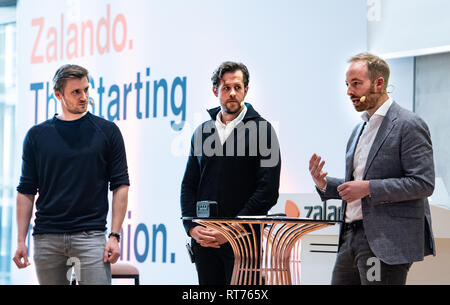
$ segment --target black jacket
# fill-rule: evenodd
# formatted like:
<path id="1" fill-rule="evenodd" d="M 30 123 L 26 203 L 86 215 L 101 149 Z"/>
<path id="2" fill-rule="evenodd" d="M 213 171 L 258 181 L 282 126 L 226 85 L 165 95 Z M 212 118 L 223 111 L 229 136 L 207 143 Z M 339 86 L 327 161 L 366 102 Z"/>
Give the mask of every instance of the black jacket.
<path id="1" fill-rule="evenodd" d="M 242 121 L 234 128 L 233 132 L 222 145 L 216 131 L 215 120 L 220 108 L 219 107 L 208 110 L 212 120 L 207 121 L 198 127 L 191 140 L 191 149 L 181 187 L 181 209 L 183 217 L 196 217 L 196 201 L 209 200 L 218 202 L 218 217 L 234 217 L 244 215 L 266 215 L 272 206 L 276 204 L 278 196 L 281 162 L 279 143 L 275 132 L 271 124 L 260 116 L 251 105 L 246 103 L 247 112 Z M 184 219 L 183 223 L 187 233 L 196 224 Z"/>

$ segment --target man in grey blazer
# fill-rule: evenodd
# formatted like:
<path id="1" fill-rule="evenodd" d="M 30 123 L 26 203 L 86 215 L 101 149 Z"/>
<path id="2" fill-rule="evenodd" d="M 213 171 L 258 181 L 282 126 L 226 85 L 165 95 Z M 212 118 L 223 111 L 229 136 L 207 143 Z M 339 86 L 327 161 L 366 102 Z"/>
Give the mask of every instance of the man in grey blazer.
<path id="1" fill-rule="evenodd" d="M 376 56 L 366 52 L 352 57 L 346 75 L 347 92 L 356 110 L 362 113 L 363 120 L 353 131 L 348 142 L 346 152 L 346 168 L 345 179 L 329 177 L 323 169 L 325 161 L 315 153 L 310 160 L 309 169 L 322 200 L 333 199 L 342 199 L 344 222 L 341 227 L 339 238 L 339 249 L 332 276 L 332 284 L 405 284 L 408 271 L 413 262 L 420 261 L 427 255 L 436 254 L 431 224 L 430 210 L 427 198 L 433 193 L 435 178 L 432 146 L 429 130 L 425 122 L 415 114 L 401 107 L 389 97 L 386 90 L 390 73 L 388 63 Z"/>

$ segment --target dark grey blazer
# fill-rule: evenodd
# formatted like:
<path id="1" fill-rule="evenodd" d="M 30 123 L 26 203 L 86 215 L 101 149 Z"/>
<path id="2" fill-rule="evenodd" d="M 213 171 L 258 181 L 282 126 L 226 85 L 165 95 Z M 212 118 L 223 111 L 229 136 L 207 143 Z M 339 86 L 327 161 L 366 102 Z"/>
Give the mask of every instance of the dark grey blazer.
<path id="1" fill-rule="evenodd" d="M 369 153 L 364 173 L 363 180 L 370 180 L 370 195 L 362 199 L 363 223 L 368 242 L 373 253 L 386 264 L 401 264 L 424 260 L 424 256 L 432 254 L 436 255 L 431 223 L 430 210 L 427 198 L 433 193 L 435 178 L 432 145 L 429 130 L 425 122 L 415 114 L 401 107 L 393 101 L 380 127 Z M 347 145 L 346 158 L 346 174 L 345 179 L 327 177 L 327 187 L 325 193 L 319 192 L 322 200 L 331 199 L 341 199 L 337 190 L 338 186 L 344 182 L 353 180 L 353 160 L 355 149 L 363 128 L 363 122 L 354 129 Z M 347 203 L 343 201 L 342 214 L 345 221 L 345 212 Z M 339 247 L 342 243 L 342 234 L 340 234 Z"/>

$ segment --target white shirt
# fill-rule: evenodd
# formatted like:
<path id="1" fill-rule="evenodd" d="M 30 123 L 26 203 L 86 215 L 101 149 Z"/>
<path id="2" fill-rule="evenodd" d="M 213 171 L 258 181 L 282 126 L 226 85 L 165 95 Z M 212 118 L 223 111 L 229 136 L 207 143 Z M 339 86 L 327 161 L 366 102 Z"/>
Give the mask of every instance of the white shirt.
<path id="1" fill-rule="evenodd" d="M 245 103 L 243 108 L 239 114 L 234 120 L 227 122 L 223 123 L 221 117 L 221 112 L 220 110 L 216 117 L 215 124 L 220 140 L 222 145 L 224 144 L 226 140 L 233 131 L 233 130 L 243 119 L 247 111 L 247 106 L 246 108 Z"/>
<path id="2" fill-rule="evenodd" d="M 355 150 L 353 164 L 354 169 L 353 174 L 354 180 L 363 180 L 363 176 L 365 169 L 369 152 L 384 118 L 386 114 L 393 102 L 393 101 L 389 96 L 389 98 L 370 118 L 366 111 L 362 115 L 362 119 L 367 123 L 363 130 L 360 137 Z M 352 202 L 348 202 L 347 205 L 345 217 L 345 222 L 350 222 L 363 219 L 361 204 L 361 200 L 357 200 Z"/>

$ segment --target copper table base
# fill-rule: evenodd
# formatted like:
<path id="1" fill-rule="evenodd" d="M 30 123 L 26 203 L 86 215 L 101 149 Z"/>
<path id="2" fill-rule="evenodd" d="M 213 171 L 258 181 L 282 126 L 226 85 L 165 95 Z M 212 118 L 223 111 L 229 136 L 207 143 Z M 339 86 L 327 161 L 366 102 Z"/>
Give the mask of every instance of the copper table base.
<path id="1" fill-rule="evenodd" d="M 244 217 L 246 218 L 210 219 L 194 218 L 193 221 L 206 227 L 219 231 L 229 241 L 234 253 L 235 259 L 231 285 L 287 285 L 300 284 L 300 248 L 301 238 L 306 234 L 335 224 L 336 222 L 283 217 Z"/>

